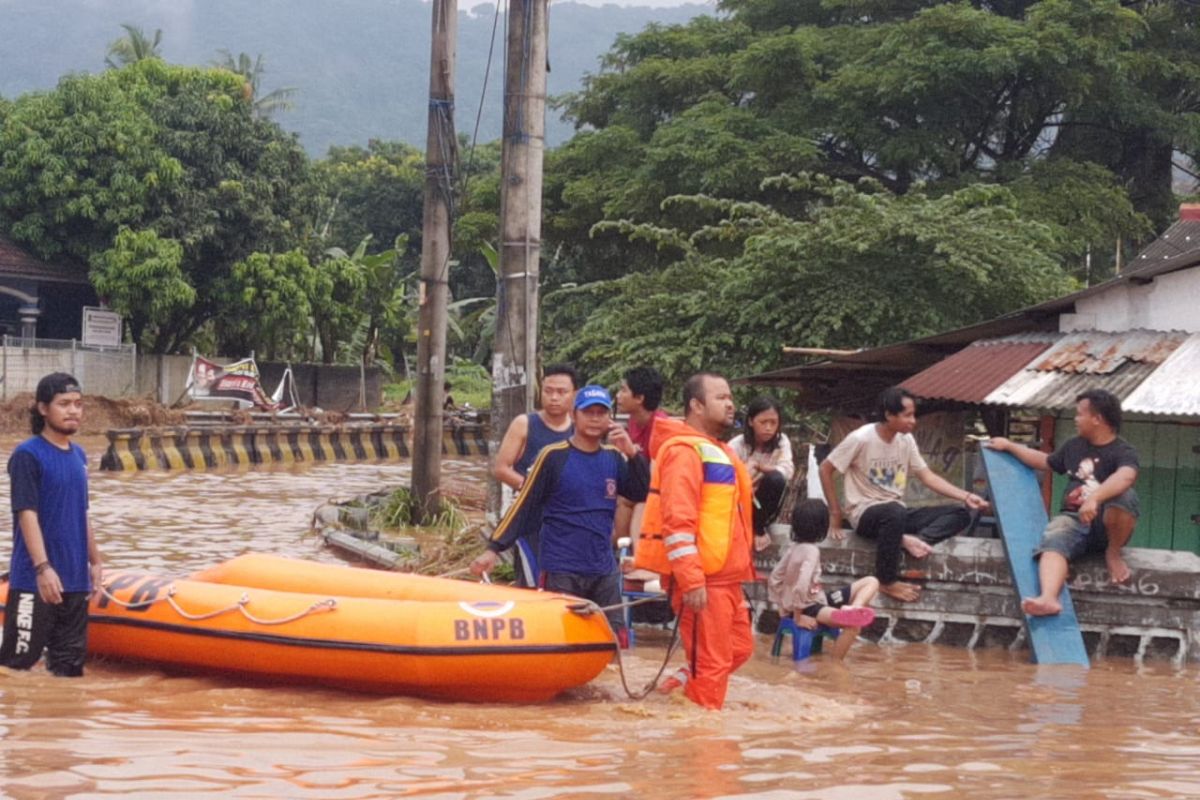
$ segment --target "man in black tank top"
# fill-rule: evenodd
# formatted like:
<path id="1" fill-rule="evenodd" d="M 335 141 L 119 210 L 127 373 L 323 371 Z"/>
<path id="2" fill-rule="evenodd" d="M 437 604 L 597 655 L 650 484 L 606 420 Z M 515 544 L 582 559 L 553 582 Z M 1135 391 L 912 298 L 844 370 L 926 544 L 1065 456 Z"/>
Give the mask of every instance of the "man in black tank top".
<path id="1" fill-rule="evenodd" d="M 520 491 L 530 467 L 543 447 L 569 438 L 573 432 L 570 414 L 578 381 L 576 371 L 569 364 L 557 364 L 546 367 L 542 380 L 540 410 L 516 417 L 507 429 L 495 458 L 492 473 L 499 482 L 514 492 Z M 524 537 L 513 550 L 517 586 L 536 587 L 538 543 L 535 537 Z M 511 499 L 506 491 L 505 507 Z"/>

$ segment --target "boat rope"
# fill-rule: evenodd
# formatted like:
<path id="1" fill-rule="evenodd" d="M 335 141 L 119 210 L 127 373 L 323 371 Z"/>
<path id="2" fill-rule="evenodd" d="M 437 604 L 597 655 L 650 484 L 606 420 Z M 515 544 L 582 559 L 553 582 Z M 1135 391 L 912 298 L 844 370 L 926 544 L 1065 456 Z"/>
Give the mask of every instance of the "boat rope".
<path id="1" fill-rule="evenodd" d="M 663 661 L 654 677 L 641 689 L 636 692 L 629 687 L 628 678 L 625 668 L 620 640 L 605 614 L 604 619 L 614 642 L 617 646 L 617 662 L 623 688 L 629 698 L 635 700 L 643 700 L 657 687 L 679 643 L 678 631 L 680 618 L 677 614 L 672 631 L 672 636 L 667 648 Z M 569 610 L 581 616 L 588 616 L 597 612 L 605 612 L 640 605 L 644 603 L 666 601 L 666 594 L 660 596 L 646 597 L 602 607 L 590 601 L 583 601 L 566 606 Z"/>
<path id="2" fill-rule="evenodd" d="M 679 643 L 679 638 L 678 634 L 681 615 L 676 615 L 675 623 L 672 629 L 671 641 L 668 645 L 663 661 L 654 677 L 638 692 L 630 690 L 623 660 L 624 656 L 615 632 L 613 632 L 610 624 L 609 629 L 618 645 L 617 650 L 617 662 L 623 688 L 629 698 L 635 700 L 642 700 L 656 689 L 671 660 Z"/>
<path id="3" fill-rule="evenodd" d="M 127 609 L 144 609 L 160 601 L 166 601 L 177 614 L 190 621 L 203 621 L 237 610 L 248 620 L 259 625 L 270 626 L 283 624 L 301 619 L 308 615 L 336 609 L 338 601 L 334 598 L 328 598 L 314 602 L 306 608 L 292 615 L 275 619 L 260 618 L 251 613 L 247 608 L 251 601 L 249 594 L 245 592 L 237 602 L 226 607 L 198 614 L 191 613 L 182 608 L 176 600 L 177 589 L 172 583 L 165 595 L 157 596 L 144 601 L 127 602 L 111 594 L 105 586 L 101 585 L 99 591 L 110 602 Z"/>

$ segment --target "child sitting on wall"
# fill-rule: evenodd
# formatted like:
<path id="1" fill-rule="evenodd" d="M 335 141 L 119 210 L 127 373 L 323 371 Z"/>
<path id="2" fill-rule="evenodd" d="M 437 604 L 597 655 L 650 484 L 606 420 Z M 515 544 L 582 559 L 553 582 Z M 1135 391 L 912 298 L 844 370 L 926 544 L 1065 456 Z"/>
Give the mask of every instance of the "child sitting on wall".
<path id="1" fill-rule="evenodd" d="M 829 513 L 825 503 L 818 499 L 804 499 L 793 509 L 791 537 L 794 543 L 777 564 L 768 581 L 769 600 L 777 606 L 782 617 L 791 617 L 797 626 L 814 631 L 818 625 L 843 629 L 831 651 L 835 658 L 842 659 L 857 637 L 861 629 L 873 621 L 876 615 L 870 606 L 879 589 L 879 580 L 874 577 L 862 577 L 850 584 L 825 592 L 821 585 L 820 549 L 815 544 L 824 539 L 829 527 Z"/>

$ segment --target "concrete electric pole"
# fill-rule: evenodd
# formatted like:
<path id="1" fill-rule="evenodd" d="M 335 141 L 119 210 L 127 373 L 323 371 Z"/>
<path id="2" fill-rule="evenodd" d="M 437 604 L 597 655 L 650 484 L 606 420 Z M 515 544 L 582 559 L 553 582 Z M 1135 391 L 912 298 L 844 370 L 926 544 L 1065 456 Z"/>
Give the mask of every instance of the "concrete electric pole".
<path id="1" fill-rule="evenodd" d="M 419 302 L 418 346 L 411 488 L 420 519 L 412 520 L 419 525 L 439 513 L 447 323 L 448 281 L 451 253 L 451 227 L 453 216 L 453 193 L 457 146 L 453 121 L 457 7 L 457 0 L 433 0 L 429 106 Z"/>
<path id="2" fill-rule="evenodd" d="M 507 37 L 501 173 L 500 274 L 497 289 L 497 312 L 493 364 L 493 396 L 489 438 L 490 452 L 494 455 L 512 419 L 533 409 L 536 390 L 538 304 L 547 64 L 547 0 L 510 0 Z M 502 489 L 493 480 L 489 494 L 489 512 L 499 514 Z"/>

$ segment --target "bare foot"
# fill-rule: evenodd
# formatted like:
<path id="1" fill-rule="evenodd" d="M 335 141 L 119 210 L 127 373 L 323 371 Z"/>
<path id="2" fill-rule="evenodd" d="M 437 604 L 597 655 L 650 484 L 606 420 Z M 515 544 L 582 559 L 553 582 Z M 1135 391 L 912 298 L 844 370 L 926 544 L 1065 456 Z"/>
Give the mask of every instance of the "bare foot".
<path id="1" fill-rule="evenodd" d="M 912 602 L 918 599 L 920 595 L 920 587 L 913 584 L 897 581 L 887 584 L 880 585 L 880 592 L 888 596 L 903 602 Z"/>
<path id="2" fill-rule="evenodd" d="M 1022 609 L 1027 615 L 1034 616 L 1051 616 L 1061 613 L 1061 605 L 1057 599 L 1053 598 L 1044 598 L 1039 596 L 1034 598 L 1026 598 L 1022 600 Z"/>
<path id="3" fill-rule="evenodd" d="M 906 534 L 902 538 L 902 547 L 912 557 L 918 559 L 922 559 L 928 556 L 933 550 L 930 545 L 914 535 Z"/>
<path id="4" fill-rule="evenodd" d="M 1111 582 L 1118 585 L 1129 584 L 1131 577 L 1131 572 L 1128 566 L 1121 556 L 1120 551 L 1116 552 L 1106 552 L 1106 560 Z"/>

